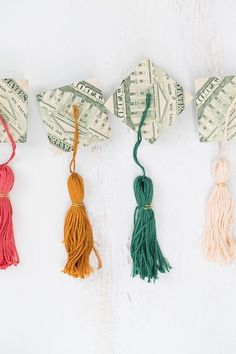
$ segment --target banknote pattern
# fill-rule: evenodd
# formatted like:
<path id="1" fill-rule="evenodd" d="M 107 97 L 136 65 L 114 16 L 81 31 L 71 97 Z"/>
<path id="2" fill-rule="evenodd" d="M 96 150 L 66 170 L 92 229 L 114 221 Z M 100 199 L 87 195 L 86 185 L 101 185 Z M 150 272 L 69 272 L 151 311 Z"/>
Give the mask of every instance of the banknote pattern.
<path id="1" fill-rule="evenodd" d="M 224 136 L 226 120 L 225 118 L 226 112 L 236 95 L 236 76 L 228 76 L 223 78 L 217 77 L 205 78 L 197 79 L 195 84 L 196 90 L 196 102 L 199 131 L 199 140 L 202 142 L 221 142 L 224 140 Z M 234 107 L 229 118 L 227 129 L 227 140 L 231 140 L 236 134 L 236 107 Z"/>
<path id="2" fill-rule="evenodd" d="M 13 138 L 16 143 L 22 143 L 26 142 L 27 136 L 27 128 L 28 106 L 28 80 L 16 80 L 9 78 L 0 80 L 0 113 L 4 119 L 7 123 L 9 127 L 10 132 Z M 0 130 L 0 142 L 8 142 L 8 139 L 6 133 L 1 125 Z"/>
<path id="3" fill-rule="evenodd" d="M 134 71 L 123 81 L 119 87 L 108 100 L 105 105 L 108 109 L 118 117 L 122 122 L 126 123 L 129 127 L 137 132 L 140 119 L 145 106 L 146 93 L 149 91 L 152 95 L 152 102 L 142 131 L 143 137 L 147 139 L 150 143 L 154 143 L 182 112 L 192 98 L 180 85 L 161 69 L 156 66 L 148 59 L 145 59 L 139 63 Z"/>
<path id="4" fill-rule="evenodd" d="M 72 84 L 41 93 L 36 96 L 39 106 L 43 123 L 46 129 L 48 140 L 54 146 L 66 152 L 71 151 L 73 147 L 74 131 L 74 121 L 72 111 L 72 107 L 74 104 L 78 105 L 80 113 L 79 120 L 80 146 L 86 146 L 98 143 L 103 140 L 110 138 L 111 131 L 108 119 L 107 111 L 104 105 L 104 100 L 102 92 L 98 86 L 93 83 L 85 81 L 81 81 Z"/>

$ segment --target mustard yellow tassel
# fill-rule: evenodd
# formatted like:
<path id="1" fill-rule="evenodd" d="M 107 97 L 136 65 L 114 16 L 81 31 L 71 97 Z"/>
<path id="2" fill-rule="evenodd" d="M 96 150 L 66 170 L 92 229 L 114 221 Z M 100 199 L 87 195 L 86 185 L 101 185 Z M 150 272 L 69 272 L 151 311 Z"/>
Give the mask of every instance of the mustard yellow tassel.
<path id="1" fill-rule="evenodd" d="M 64 242 L 68 255 L 68 259 L 64 269 L 64 272 L 71 276 L 75 277 L 84 278 L 90 275 L 93 271 L 93 267 L 90 265 L 89 260 L 91 252 L 94 251 L 98 261 L 98 269 L 102 267 L 102 261 L 97 251 L 94 246 L 93 233 L 91 225 L 83 202 L 84 196 L 84 183 L 82 178 L 79 174 L 75 172 L 76 166 L 75 160 L 78 148 L 79 136 L 79 128 L 78 124 L 79 114 L 79 109 L 75 104 L 73 107 L 73 111 L 75 122 L 75 127 L 73 151 L 73 156 L 70 165 L 70 169 L 71 175 L 69 176 L 67 184 L 72 204 L 66 214 L 64 228 Z"/>

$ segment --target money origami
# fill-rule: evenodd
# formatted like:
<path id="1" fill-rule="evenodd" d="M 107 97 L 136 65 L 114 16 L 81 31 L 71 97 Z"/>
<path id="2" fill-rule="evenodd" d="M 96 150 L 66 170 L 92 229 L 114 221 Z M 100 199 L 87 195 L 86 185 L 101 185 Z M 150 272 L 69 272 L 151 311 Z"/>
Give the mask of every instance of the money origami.
<path id="1" fill-rule="evenodd" d="M 139 276 L 142 280 L 153 281 L 159 278 L 159 274 L 169 272 L 171 268 L 170 264 L 163 254 L 157 238 L 155 214 L 152 206 L 153 192 L 154 194 L 152 179 L 146 175 L 145 167 L 138 157 L 138 150 L 143 138 L 153 143 L 157 140 L 181 113 L 191 100 L 191 96 L 183 89 L 184 88 L 162 70 L 156 66 L 148 59 L 145 59 L 139 63 L 135 69 L 121 84 L 118 88 L 108 100 L 105 105 L 110 111 L 137 133 L 137 140 L 133 149 L 133 158 L 135 162 L 141 170 L 141 174 L 136 177 L 134 181 L 133 188 L 137 205 L 134 212 L 134 224 L 130 247 L 130 251 L 132 260 L 132 277 Z"/>
<path id="2" fill-rule="evenodd" d="M 148 114 L 143 127 L 142 133 L 143 137 L 151 143 L 155 142 L 173 122 L 177 118 L 192 99 L 191 95 L 186 92 L 180 84 L 179 84 L 166 73 L 155 65 L 147 58 L 140 62 L 132 73 L 124 80 L 118 88 L 108 100 L 105 105 L 108 109 L 117 116 L 120 120 L 128 125 L 132 129 L 137 132 L 142 113 L 145 108 L 145 101 L 146 93 L 149 92 L 153 98 Z"/>
<path id="3" fill-rule="evenodd" d="M 222 142 L 224 139 L 226 116 L 226 112 L 233 99 L 236 95 L 236 76 L 229 76 L 225 77 L 198 78 L 195 83 L 196 93 L 196 99 L 197 115 L 199 130 L 199 140 L 202 142 Z M 234 110 L 227 125 L 227 140 L 231 140 L 236 134 L 236 115 Z"/>
<path id="4" fill-rule="evenodd" d="M 96 82 L 82 81 L 37 94 L 37 100 L 39 104 L 40 111 L 44 126 L 45 126 L 49 143 L 59 149 L 68 152 L 73 149 L 74 135 L 74 119 L 72 113 L 72 106 L 77 105 L 80 111 L 79 126 L 79 131 L 80 137 L 79 144 L 82 146 L 86 146 L 98 143 L 103 140 L 110 138 L 111 130 L 108 119 L 107 111 L 104 105 L 104 100 L 102 92 Z"/>
<path id="5" fill-rule="evenodd" d="M 16 80 L 9 78 L 0 80 L 0 113 L 3 118 L 7 124 L 11 135 L 15 143 L 22 143 L 26 142 L 27 134 L 27 128 L 28 106 L 28 80 Z M 3 126 L 1 124 L 0 131 L 0 142 L 7 142 L 8 138 L 7 134 Z"/>
<path id="6" fill-rule="evenodd" d="M 236 134 L 236 126 L 235 122 L 236 116 L 236 76 L 227 76 L 225 77 L 214 77 L 197 79 L 195 84 L 196 90 L 196 99 L 197 115 L 199 131 L 199 140 L 202 142 L 215 142 L 219 143 L 219 151 L 218 156 L 213 166 L 213 175 L 215 180 L 215 184 L 209 198 L 207 206 L 206 213 L 203 242 L 203 251 L 205 256 L 209 261 L 223 263 L 231 263 L 236 257 L 236 244 L 233 235 L 233 202 L 232 197 L 227 185 L 229 177 L 229 163 L 225 156 L 227 142 L 233 138 Z"/>
<path id="7" fill-rule="evenodd" d="M 78 157 L 77 155 L 79 146 L 87 146 L 109 138 L 111 130 L 109 125 L 107 111 L 104 105 L 104 100 L 101 90 L 95 82 L 82 81 L 75 83 L 38 94 L 37 98 L 43 122 L 45 126 L 49 142 L 57 148 L 66 152 L 71 151 L 72 158 L 69 166 L 70 176 L 69 174 L 67 185 L 71 201 L 65 217 L 64 230 L 64 243 L 67 253 L 67 261 L 63 271 L 69 275 L 78 278 L 84 278 L 88 276 L 93 272 L 93 268 L 90 262 L 90 255 L 93 251 L 98 261 L 98 269 L 102 268 L 102 262 L 94 243 L 92 226 L 89 220 L 84 202 L 84 197 L 85 191 L 83 178 L 78 173 L 76 167 Z"/>

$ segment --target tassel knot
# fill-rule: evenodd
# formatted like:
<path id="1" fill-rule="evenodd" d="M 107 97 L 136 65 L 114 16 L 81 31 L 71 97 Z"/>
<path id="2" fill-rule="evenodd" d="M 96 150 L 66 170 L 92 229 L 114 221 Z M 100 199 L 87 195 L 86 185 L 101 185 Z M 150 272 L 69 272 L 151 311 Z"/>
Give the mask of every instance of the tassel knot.
<path id="1" fill-rule="evenodd" d="M 213 166 L 213 174 L 215 178 L 216 184 L 219 186 L 225 186 L 229 178 L 229 164 L 227 160 L 225 158 L 221 157 L 220 159 L 216 160 Z"/>
<path id="2" fill-rule="evenodd" d="M 0 197 L 5 195 L 6 197 L 12 188 L 14 183 L 14 174 L 12 170 L 9 166 L 5 165 L 0 165 Z"/>
<path id="3" fill-rule="evenodd" d="M 151 205 L 153 197 L 153 184 L 151 178 L 148 177 L 144 175 L 145 176 L 139 176 L 135 178 L 134 183 L 134 191 L 136 200 L 139 207 L 143 207 L 144 208 Z"/>
<path id="4" fill-rule="evenodd" d="M 74 172 L 69 176 L 67 184 L 69 193 L 72 203 L 72 205 L 78 205 L 82 204 L 84 197 L 84 185 L 83 180 L 81 176 L 75 172 Z"/>

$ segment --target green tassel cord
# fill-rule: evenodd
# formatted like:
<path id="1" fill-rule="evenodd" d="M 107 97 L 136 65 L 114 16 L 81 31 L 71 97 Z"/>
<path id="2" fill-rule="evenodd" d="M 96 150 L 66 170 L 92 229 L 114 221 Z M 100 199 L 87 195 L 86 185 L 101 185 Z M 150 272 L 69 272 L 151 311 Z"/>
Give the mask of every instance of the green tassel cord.
<path id="1" fill-rule="evenodd" d="M 171 267 L 167 260 L 163 255 L 157 240 L 155 216 L 151 206 L 153 197 L 153 184 L 151 179 L 147 177 L 145 169 L 138 159 L 137 154 L 138 149 L 142 141 L 142 135 L 141 131 L 149 110 L 151 103 L 151 94 L 148 92 L 146 96 L 146 107 L 142 114 L 138 129 L 137 140 L 133 150 L 133 157 L 135 162 L 141 169 L 143 174 L 135 178 L 133 187 L 137 205 L 134 215 L 134 228 L 131 243 L 131 255 L 133 263 L 132 276 L 139 275 L 141 279 L 151 281 L 158 279 L 158 272 L 165 273 L 170 271 Z"/>

